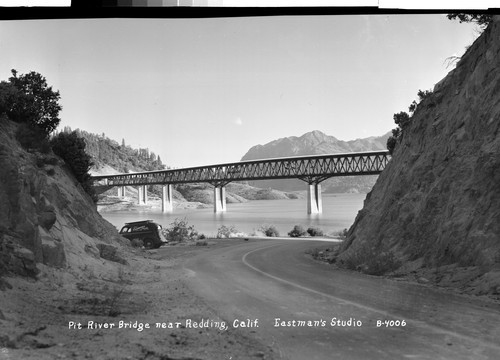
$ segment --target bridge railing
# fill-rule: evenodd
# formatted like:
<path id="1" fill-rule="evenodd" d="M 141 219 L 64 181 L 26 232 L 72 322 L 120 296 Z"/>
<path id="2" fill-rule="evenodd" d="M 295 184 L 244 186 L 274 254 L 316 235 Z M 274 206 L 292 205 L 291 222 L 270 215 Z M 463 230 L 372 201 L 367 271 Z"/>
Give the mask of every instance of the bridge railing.
<path id="1" fill-rule="evenodd" d="M 108 186 L 163 184 L 171 184 L 207 182 L 217 185 L 224 185 L 233 181 L 242 181 L 274 179 L 299 178 L 309 183 L 318 183 L 332 176 L 366 175 L 379 174 L 385 167 L 390 159 L 389 151 L 374 151 L 370 152 L 303 156 L 244 161 L 214 165 L 134 173 L 96 176 L 92 177 L 95 184 L 105 179 Z"/>

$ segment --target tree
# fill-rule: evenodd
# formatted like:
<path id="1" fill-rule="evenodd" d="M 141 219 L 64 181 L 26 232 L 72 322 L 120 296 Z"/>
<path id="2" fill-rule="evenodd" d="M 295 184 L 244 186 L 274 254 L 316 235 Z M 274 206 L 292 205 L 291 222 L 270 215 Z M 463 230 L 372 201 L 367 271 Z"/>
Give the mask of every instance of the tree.
<path id="1" fill-rule="evenodd" d="M 459 20 L 460 23 L 464 22 L 471 23 L 475 23 L 481 27 L 483 29 L 487 27 L 492 21 L 494 17 L 490 14 L 477 14 L 457 13 L 447 14 L 447 18 L 451 20 Z"/>
<path id="2" fill-rule="evenodd" d="M 81 184 L 83 188 L 93 199 L 95 201 L 97 200 L 89 172 L 90 169 L 93 164 L 91 160 L 91 156 L 85 152 L 86 144 L 83 138 L 79 137 L 75 131 L 69 133 L 61 132 L 51 140 L 52 148 L 55 154 L 61 157 L 66 163 L 75 177 L 77 181 Z"/>
<path id="3" fill-rule="evenodd" d="M 387 149 L 388 149 L 390 154 L 392 155 L 396 146 L 397 142 L 397 138 L 393 136 L 390 136 L 387 140 L 387 145 L 386 143 Z"/>
<path id="4" fill-rule="evenodd" d="M 410 117 L 408 113 L 404 112 L 399 112 L 401 113 L 394 114 L 393 118 L 395 123 L 402 129 L 404 129 L 410 122 Z"/>
<path id="5" fill-rule="evenodd" d="M 19 92 L 17 88 L 13 86 L 10 82 L 2 81 L 0 83 L 0 115 L 6 113 L 8 116 L 11 111 L 13 104 L 17 102 L 19 97 Z"/>
<path id="6" fill-rule="evenodd" d="M 417 94 L 419 100 L 418 102 L 414 100 L 409 107 L 409 111 L 411 115 L 405 112 L 401 112 L 394 114 L 393 118 L 395 123 L 398 126 L 392 130 L 392 135 L 388 139 L 386 145 L 389 152 L 392 155 L 395 148 L 397 144 L 400 140 L 404 132 L 412 120 L 412 118 L 419 104 L 426 99 L 431 97 L 433 93 L 432 91 L 428 90 L 423 91 L 419 90 Z"/>
<path id="7" fill-rule="evenodd" d="M 60 121 L 59 117 L 59 112 L 62 108 L 58 102 L 60 99 L 60 95 L 58 91 L 53 91 L 52 87 L 48 86 L 45 77 L 38 73 L 34 72 L 18 76 L 17 70 L 11 70 L 13 76 L 9 78 L 10 83 L 17 91 L 16 96 L 10 98 L 10 102 L 6 111 L 8 116 L 15 121 L 20 122 L 24 122 L 37 127 L 47 136 L 55 130 Z"/>

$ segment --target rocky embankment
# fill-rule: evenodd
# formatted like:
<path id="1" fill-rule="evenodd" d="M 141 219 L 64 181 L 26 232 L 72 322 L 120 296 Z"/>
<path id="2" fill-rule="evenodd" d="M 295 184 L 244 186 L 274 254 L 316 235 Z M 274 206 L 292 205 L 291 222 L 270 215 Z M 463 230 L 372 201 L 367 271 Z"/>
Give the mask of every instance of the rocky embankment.
<path id="1" fill-rule="evenodd" d="M 40 271 L 38 267 L 49 266 L 53 268 L 69 268 L 77 274 L 84 258 L 86 266 L 93 266 L 98 272 L 101 267 L 101 254 L 117 251 L 116 245 L 126 244 L 124 239 L 116 233 L 116 229 L 97 213 L 91 200 L 65 167 L 63 161 L 52 153 L 28 152 L 21 148 L 15 138 L 17 125 L 4 118 L 0 123 L 0 166 L 2 170 L 0 174 L 0 226 L 2 266 L 3 271 L 12 274 L 35 277 Z"/>
<path id="2" fill-rule="evenodd" d="M 471 294 L 500 295 L 500 66 L 500 18 L 496 17 L 494 21 L 465 53 L 455 68 L 436 86 L 431 94 L 419 104 L 410 124 L 404 131 L 402 140 L 396 147 L 392 161 L 380 176 L 349 232 L 345 247 L 336 262 L 369 271 L 371 266 L 383 267 L 399 276 L 412 276 L 421 281 L 459 289 Z"/>

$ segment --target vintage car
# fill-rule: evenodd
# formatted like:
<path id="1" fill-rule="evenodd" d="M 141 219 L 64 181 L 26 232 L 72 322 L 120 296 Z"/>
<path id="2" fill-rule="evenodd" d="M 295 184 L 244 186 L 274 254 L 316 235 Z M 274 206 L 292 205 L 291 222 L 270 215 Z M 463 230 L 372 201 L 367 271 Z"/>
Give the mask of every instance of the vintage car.
<path id="1" fill-rule="evenodd" d="M 125 224 L 120 231 L 121 235 L 133 241 L 136 239 L 142 242 L 143 246 L 148 249 L 157 248 L 164 244 L 168 242 L 163 235 L 161 231 L 163 227 L 151 220 L 143 220 L 145 221 L 130 222 Z"/>

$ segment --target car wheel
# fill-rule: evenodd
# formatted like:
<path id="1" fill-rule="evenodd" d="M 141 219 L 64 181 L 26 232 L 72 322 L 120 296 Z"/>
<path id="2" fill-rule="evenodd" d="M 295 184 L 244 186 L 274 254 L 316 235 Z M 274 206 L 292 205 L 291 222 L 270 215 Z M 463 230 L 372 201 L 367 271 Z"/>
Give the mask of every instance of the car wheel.
<path id="1" fill-rule="evenodd" d="M 151 239 L 145 239 L 144 242 L 144 246 L 146 249 L 150 249 L 153 248 L 154 243 L 153 242 Z"/>

